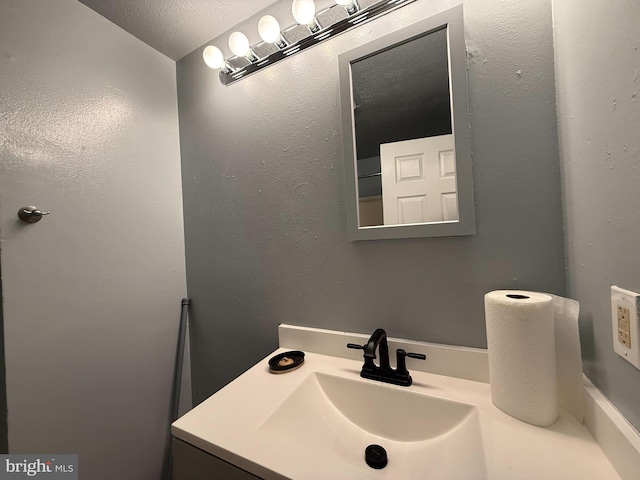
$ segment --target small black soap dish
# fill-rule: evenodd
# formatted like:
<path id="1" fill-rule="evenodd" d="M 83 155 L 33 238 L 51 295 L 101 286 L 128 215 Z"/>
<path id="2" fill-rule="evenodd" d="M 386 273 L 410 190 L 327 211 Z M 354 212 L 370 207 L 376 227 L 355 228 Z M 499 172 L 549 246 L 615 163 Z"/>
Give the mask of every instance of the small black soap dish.
<path id="1" fill-rule="evenodd" d="M 298 368 L 304 363 L 304 352 L 300 351 L 289 351 L 276 355 L 269 360 L 269 369 L 271 372 L 276 374 L 289 372 Z"/>

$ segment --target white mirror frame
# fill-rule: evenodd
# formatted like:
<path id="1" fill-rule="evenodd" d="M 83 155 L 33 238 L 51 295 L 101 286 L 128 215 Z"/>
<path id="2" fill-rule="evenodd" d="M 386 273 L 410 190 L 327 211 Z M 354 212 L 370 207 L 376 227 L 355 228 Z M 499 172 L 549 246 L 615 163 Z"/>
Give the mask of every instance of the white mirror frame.
<path id="1" fill-rule="evenodd" d="M 342 143 L 344 148 L 345 186 L 347 214 L 347 231 L 349 240 L 365 240 L 473 235 L 475 231 L 475 214 L 473 188 L 471 148 L 471 139 L 467 77 L 466 48 L 464 37 L 463 7 L 460 5 L 455 7 L 339 55 L 340 93 L 340 107 L 342 115 Z M 442 28 L 447 28 L 452 121 L 452 127 L 455 147 L 459 217 L 459 221 L 415 224 L 386 225 L 363 227 L 359 227 L 359 203 L 357 177 L 355 130 L 352 106 L 352 83 L 351 64 L 358 60 L 375 54 Z"/>

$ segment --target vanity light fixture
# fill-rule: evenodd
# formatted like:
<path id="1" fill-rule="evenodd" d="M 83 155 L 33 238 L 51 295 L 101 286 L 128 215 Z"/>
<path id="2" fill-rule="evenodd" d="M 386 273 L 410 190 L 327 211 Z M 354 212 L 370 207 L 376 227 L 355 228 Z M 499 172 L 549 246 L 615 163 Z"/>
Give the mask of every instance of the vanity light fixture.
<path id="1" fill-rule="evenodd" d="M 280 48 L 285 48 L 287 45 L 282 36 L 279 23 L 276 18 L 270 15 L 265 15 L 260 20 L 258 26 L 259 35 L 264 42 L 274 44 Z"/>
<path id="2" fill-rule="evenodd" d="M 281 29 L 280 24 L 274 15 L 263 15 L 258 22 L 258 33 L 262 41 L 252 46 L 248 38 L 239 30 L 249 31 L 249 20 L 239 24 L 229 36 L 226 47 L 224 40 L 219 37 L 213 40 L 212 44 L 205 47 L 203 51 L 203 60 L 208 67 L 219 70 L 219 78 L 222 84 L 228 85 L 257 71 L 348 30 L 417 0 L 334 0 L 335 4 L 316 12 L 315 0 L 292 0 L 291 11 L 297 24 Z M 234 54 L 226 58 L 222 50 Z M 278 14 L 282 14 L 282 9 L 277 10 L 271 9 Z M 280 0 L 281 5 L 291 0 Z"/>
<path id="3" fill-rule="evenodd" d="M 293 0 L 292 7 L 292 13 L 294 18 L 298 24 L 307 26 L 312 33 L 318 32 L 320 28 L 316 19 L 316 9 L 314 0 Z"/>
<path id="4" fill-rule="evenodd" d="M 210 45 L 204 48 L 203 54 L 203 58 L 206 65 L 213 69 L 219 69 L 225 73 L 229 73 L 232 71 L 225 62 L 223 54 L 220 49 L 214 46 Z"/>
<path id="5" fill-rule="evenodd" d="M 359 7 L 356 0 L 334 0 L 336 4 L 343 6 L 347 11 L 348 14 L 352 14 L 356 13 L 359 9 Z"/>
<path id="6" fill-rule="evenodd" d="M 239 57 L 244 57 L 252 61 L 257 60 L 257 57 L 253 54 L 248 38 L 242 33 L 238 31 L 234 31 L 229 37 L 229 47 L 232 52 Z"/>

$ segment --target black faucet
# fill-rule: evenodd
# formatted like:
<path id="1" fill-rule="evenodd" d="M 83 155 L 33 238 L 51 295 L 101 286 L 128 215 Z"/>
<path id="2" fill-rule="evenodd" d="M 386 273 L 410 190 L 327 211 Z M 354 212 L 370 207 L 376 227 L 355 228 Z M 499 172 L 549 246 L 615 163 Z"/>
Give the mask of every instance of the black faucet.
<path id="1" fill-rule="evenodd" d="M 364 364 L 361 371 L 361 377 L 402 386 L 410 386 L 412 383 L 412 379 L 406 367 L 406 357 L 425 360 L 426 356 L 422 354 L 412 353 L 408 353 L 402 349 L 397 349 L 396 353 L 397 357 L 396 368 L 395 370 L 391 368 L 389 358 L 389 353 L 386 332 L 382 329 L 378 328 L 373 333 L 365 345 L 351 344 L 347 344 L 347 348 L 360 349 L 364 351 Z M 377 349 L 380 356 L 378 366 L 372 361 L 377 358 L 376 353 Z"/>

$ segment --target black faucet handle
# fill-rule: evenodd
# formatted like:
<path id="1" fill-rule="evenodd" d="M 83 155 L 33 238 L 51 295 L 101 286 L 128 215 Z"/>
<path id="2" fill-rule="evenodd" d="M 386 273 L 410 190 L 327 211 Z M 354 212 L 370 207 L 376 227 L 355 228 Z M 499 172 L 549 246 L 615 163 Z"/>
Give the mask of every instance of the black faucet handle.
<path id="1" fill-rule="evenodd" d="M 348 343 L 347 346 L 347 348 L 363 350 L 365 349 L 366 345 L 361 345 L 350 343 Z"/>
<path id="2" fill-rule="evenodd" d="M 396 349 L 397 356 L 396 375 L 401 378 L 405 379 L 406 383 L 402 384 L 406 386 L 411 385 L 412 381 L 408 370 L 406 366 L 406 357 L 414 358 L 415 359 L 426 360 L 426 356 L 423 354 L 406 352 L 404 349 Z"/>
<path id="3" fill-rule="evenodd" d="M 403 358 L 407 357 L 422 360 L 426 360 L 426 355 L 417 353 L 413 353 L 407 352 L 403 349 L 397 349 L 397 354 L 398 358 Z"/>
<path id="4" fill-rule="evenodd" d="M 417 353 L 406 353 L 406 356 L 411 358 L 423 360 L 426 360 L 426 355 Z"/>

